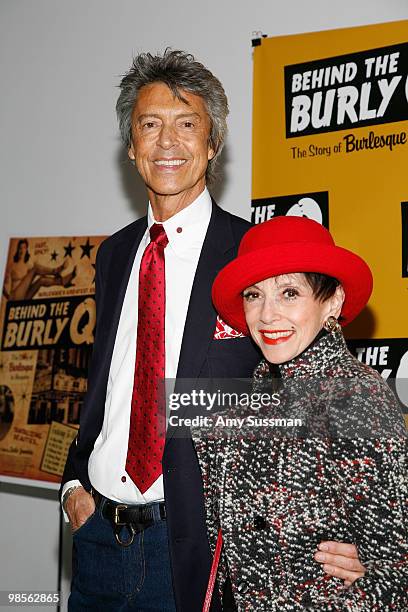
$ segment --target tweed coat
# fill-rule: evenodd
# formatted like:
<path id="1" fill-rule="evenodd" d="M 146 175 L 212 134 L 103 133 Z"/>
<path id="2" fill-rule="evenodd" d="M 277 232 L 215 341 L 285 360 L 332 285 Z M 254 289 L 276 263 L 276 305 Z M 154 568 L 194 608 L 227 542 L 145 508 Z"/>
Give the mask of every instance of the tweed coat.
<path id="1" fill-rule="evenodd" d="M 222 435 L 199 427 L 192 431 L 203 478 L 210 549 L 214 552 L 219 526 L 223 531 L 224 545 L 218 575 L 220 590 L 229 573 L 237 609 L 248 611 L 343 610 L 365 612 L 396 610 L 408 610 L 407 437 L 397 401 L 387 385 L 375 371 L 354 358 L 348 350 L 340 331 L 322 336 L 297 358 L 280 366 L 280 414 L 300 415 L 307 426 L 272 434 L 268 427 L 259 434 L 252 426 L 245 433 Z M 321 540 L 335 540 L 357 544 L 360 559 L 367 569 L 366 575 L 346 590 L 341 579 L 327 576 L 313 557 Z M 254 389 L 264 391 L 273 384 L 268 363 L 263 360 L 255 370 Z M 305 380 L 312 383 L 309 387 L 302 386 Z"/>

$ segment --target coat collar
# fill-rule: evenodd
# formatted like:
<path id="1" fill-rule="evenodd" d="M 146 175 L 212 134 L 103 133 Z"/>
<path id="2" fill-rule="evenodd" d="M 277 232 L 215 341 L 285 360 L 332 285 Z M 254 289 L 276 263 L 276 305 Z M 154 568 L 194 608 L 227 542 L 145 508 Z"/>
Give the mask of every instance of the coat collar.
<path id="1" fill-rule="evenodd" d="M 314 341 L 308 348 L 295 358 L 278 366 L 278 370 L 277 374 L 284 378 L 298 378 L 319 377 L 327 375 L 330 371 L 342 364 L 349 355 L 349 352 L 345 341 L 342 332 L 326 333 Z M 262 360 L 257 367 L 254 373 L 254 377 L 257 382 L 271 377 L 272 366 L 266 360 Z"/>
<path id="2" fill-rule="evenodd" d="M 178 367 L 177 378 L 197 378 L 200 373 L 205 357 L 214 334 L 217 316 L 211 298 L 211 286 L 216 275 L 219 271 L 228 261 L 228 254 L 236 245 L 233 234 L 229 215 L 219 208 L 213 200 L 211 218 L 201 252 L 192 288 L 185 325 Z"/>
<path id="3" fill-rule="evenodd" d="M 217 316 L 211 300 L 211 286 L 216 275 L 232 257 L 231 253 L 237 246 L 237 240 L 233 234 L 230 215 L 224 211 L 212 199 L 212 213 L 199 260 L 193 284 L 188 308 L 178 366 L 177 377 L 194 379 L 198 377 L 202 368 L 209 346 L 214 334 Z M 113 249 L 107 283 L 109 290 L 106 296 L 106 310 L 109 314 L 110 342 L 112 350 L 122 306 L 134 259 L 139 245 L 147 228 L 147 216 L 126 227 L 116 238 Z"/>
<path id="4" fill-rule="evenodd" d="M 108 339 L 107 350 L 105 356 L 107 363 L 110 363 L 122 307 L 133 263 L 138 247 L 147 227 L 147 221 L 145 217 L 129 225 L 116 237 L 112 247 L 112 252 L 107 273 L 107 277 L 105 294 L 103 302 L 103 313 L 102 317 L 104 329 L 108 331 Z"/>

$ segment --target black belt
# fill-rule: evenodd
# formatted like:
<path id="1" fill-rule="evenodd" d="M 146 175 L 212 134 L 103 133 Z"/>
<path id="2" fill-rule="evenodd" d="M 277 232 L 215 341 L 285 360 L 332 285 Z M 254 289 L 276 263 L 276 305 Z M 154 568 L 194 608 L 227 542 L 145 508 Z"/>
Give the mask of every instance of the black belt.
<path id="1" fill-rule="evenodd" d="M 96 507 L 99 508 L 102 504 L 102 516 L 110 522 L 113 528 L 115 536 L 117 542 L 123 546 L 129 546 L 133 542 L 135 534 L 140 532 L 149 527 L 155 522 L 159 520 L 165 520 L 166 516 L 165 502 L 159 502 L 152 504 L 129 505 L 112 501 L 106 498 L 93 489 L 92 494 Z M 124 541 L 120 539 L 119 534 L 124 526 L 129 532 L 129 539 Z"/>

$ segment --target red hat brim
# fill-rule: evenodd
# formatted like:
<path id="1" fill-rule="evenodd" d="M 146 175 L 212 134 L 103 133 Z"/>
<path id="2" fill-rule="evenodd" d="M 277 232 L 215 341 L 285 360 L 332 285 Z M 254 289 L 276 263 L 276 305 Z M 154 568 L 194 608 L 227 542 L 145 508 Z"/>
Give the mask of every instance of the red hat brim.
<path id="1" fill-rule="evenodd" d="M 372 291 L 373 283 L 371 271 L 362 258 L 344 248 L 327 244 L 297 243 L 287 243 L 256 250 L 237 257 L 219 272 L 213 284 L 212 296 L 215 307 L 223 320 L 233 328 L 247 335 L 249 334 L 244 315 L 242 291 L 257 282 L 271 277 L 289 273 L 309 272 L 322 273 L 337 279 L 343 286 L 345 297 L 341 313 L 343 326 L 351 322 L 361 311 L 367 303 Z"/>

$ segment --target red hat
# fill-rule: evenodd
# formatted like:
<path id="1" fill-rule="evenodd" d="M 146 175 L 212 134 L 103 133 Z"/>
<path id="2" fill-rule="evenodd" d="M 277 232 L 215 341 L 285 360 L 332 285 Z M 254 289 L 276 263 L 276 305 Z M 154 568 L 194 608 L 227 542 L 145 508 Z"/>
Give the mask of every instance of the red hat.
<path id="1" fill-rule="evenodd" d="M 244 316 L 242 291 L 255 283 L 270 277 L 289 273 L 304 272 L 321 273 L 335 278 L 342 284 L 345 294 L 345 300 L 341 311 L 342 325 L 348 324 L 357 316 L 367 303 L 372 291 L 373 281 L 371 271 L 363 259 L 346 249 L 336 246 L 330 232 L 316 221 L 304 217 L 280 216 L 251 228 L 244 236 L 240 245 L 237 257 L 221 270 L 215 279 L 212 290 L 213 302 L 222 319 L 235 329 L 247 334 L 249 333 Z"/>

